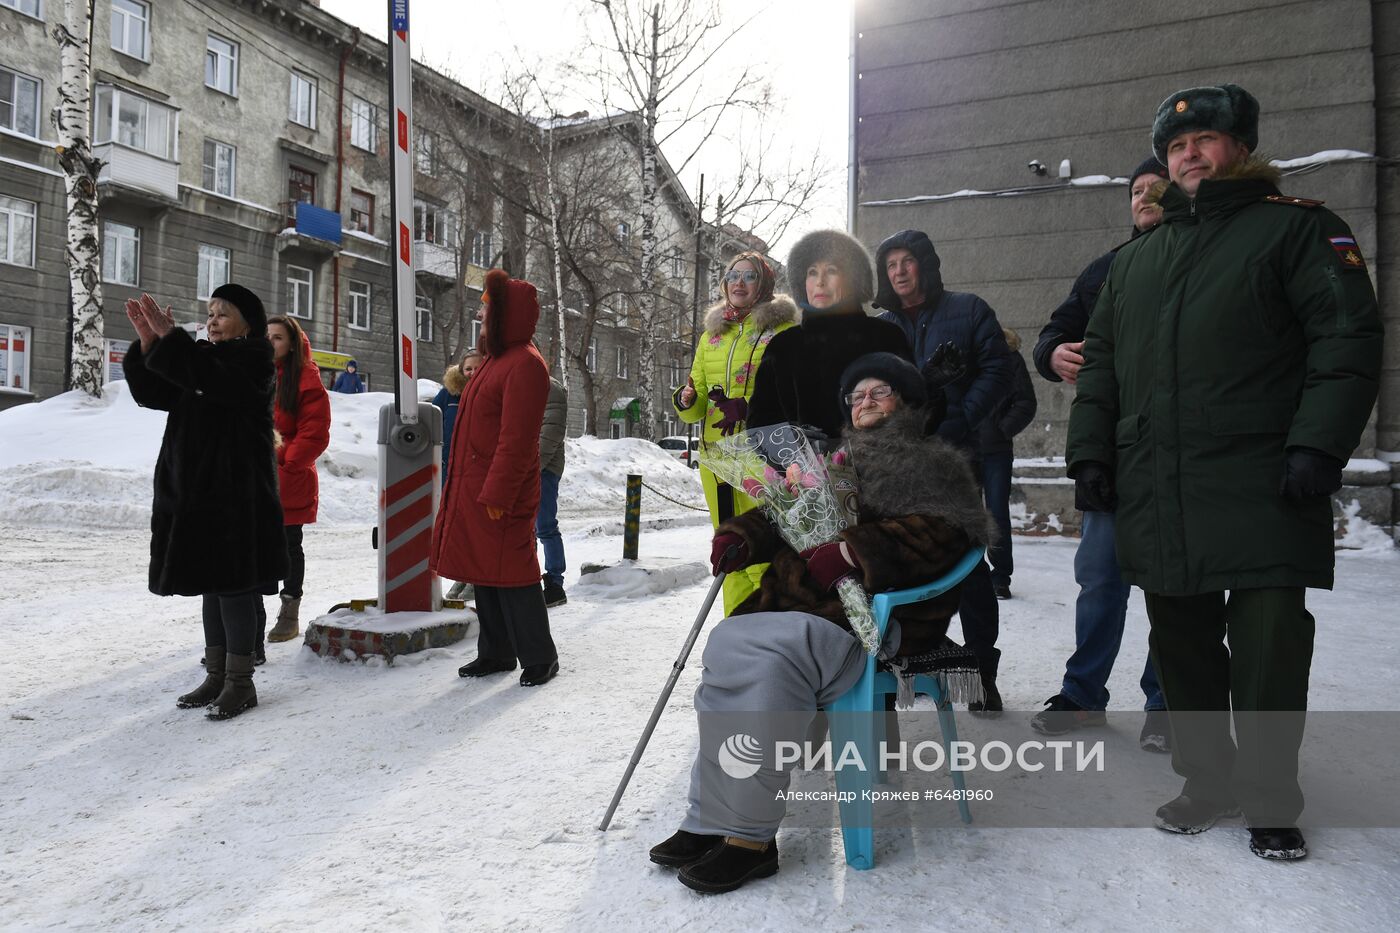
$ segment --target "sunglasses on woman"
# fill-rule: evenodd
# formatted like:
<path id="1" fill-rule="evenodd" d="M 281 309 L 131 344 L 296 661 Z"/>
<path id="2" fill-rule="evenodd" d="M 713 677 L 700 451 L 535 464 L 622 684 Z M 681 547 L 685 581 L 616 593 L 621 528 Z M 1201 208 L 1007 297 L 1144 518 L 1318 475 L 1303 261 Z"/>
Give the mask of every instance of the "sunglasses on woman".
<path id="1" fill-rule="evenodd" d="M 759 274 L 751 270 L 741 271 L 735 270 L 727 273 L 724 277 L 724 281 L 729 284 L 746 283 L 753 283 L 759 281 Z"/>

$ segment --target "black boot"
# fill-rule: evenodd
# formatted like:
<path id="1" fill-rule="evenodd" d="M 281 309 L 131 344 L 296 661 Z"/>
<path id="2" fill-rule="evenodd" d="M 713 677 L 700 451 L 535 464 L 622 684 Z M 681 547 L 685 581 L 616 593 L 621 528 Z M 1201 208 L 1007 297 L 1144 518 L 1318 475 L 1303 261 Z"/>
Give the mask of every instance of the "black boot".
<path id="1" fill-rule="evenodd" d="M 1154 822 L 1157 828 L 1170 832 L 1189 835 L 1203 832 L 1210 828 L 1217 820 L 1238 815 L 1240 811 L 1238 806 L 1233 803 L 1202 800 L 1195 800 L 1183 793 L 1157 809 Z"/>
<path id="2" fill-rule="evenodd" d="M 508 662 L 479 657 L 471 662 L 459 668 L 458 672 L 460 677 L 479 677 L 494 673 L 507 672 L 515 669 L 516 665 L 514 659 Z"/>
<path id="3" fill-rule="evenodd" d="M 650 861 L 666 867 L 680 868 L 690 864 L 709 854 L 712 850 L 722 843 L 724 837 L 698 834 L 679 829 L 675 834 L 652 848 L 649 853 Z"/>
<path id="4" fill-rule="evenodd" d="M 225 646 L 206 647 L 205 656 L 202 662 L 207 670 L 204 681 L 194 690 L 177 698 L 177 706 L 184 709 L 204 707 L 214 702 L 222 691 L 225 675 Z"/>
<path id="5" fill-rule="evenodd" d="M 225 659 L 225 671 L 223 688 L 207 715 L 210 720 L 223 720 L 232 718 L 249 709 L 257 706 L 257 696 L 253 681 L 253 657 L 249 655 L 236 655 L 228 654 Z"/>
<path id="6" fill-rule="evenodd" d="M 969 703 L 969 712 L 979 715 L 991 717 L 999 716 L 1004 710 L 1002 698 L 996 686 L 996 674 L 984 671 L 980 674 L 985 698 L 980 702 Z"/>
<path id="7" fill-rule="evenodd" d="M 1296 827 L 1276 828 L 1258 828 L 1250 827 L 1250 849 L 1257 856 L 1271 860 L 1294 860 L 1306 857 L 1307 851 L 1305 840 L 1301 833 Z"/>
<path id="8" fill-rule="evenodd" d="M 767 877 L 776 873 L 779 867 L 776 839 L 761 843 L 726 836 L 721 844 L 698 860 L 682 868 L 677 876 L 683 885 L 702 893 L 725 893 L 735 890 L 751 880 Z"/>
<path id="9" fill-rule="evenodd" d="M 528 687 L 543 685 L 553 679 L 559 673 L 559 665 L 557 660 L 548 664 L 530 665 L 523 668 L 519 682 L 521 686 Z"/>

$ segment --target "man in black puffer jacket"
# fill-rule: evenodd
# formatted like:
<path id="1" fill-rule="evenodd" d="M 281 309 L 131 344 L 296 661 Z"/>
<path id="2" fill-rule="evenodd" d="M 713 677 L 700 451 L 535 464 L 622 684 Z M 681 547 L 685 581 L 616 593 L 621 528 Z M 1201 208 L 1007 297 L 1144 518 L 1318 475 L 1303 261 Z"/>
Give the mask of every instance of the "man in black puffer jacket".
<path id="1" fill-rule="evenodd" d="M 1013 374 L 1011 353 L 996 315 L 987 303 L 975 294 L 946 291 L 941 277 L 940 260 L 929 237 L 921 231 L 905 230 L 882 241 L 876 253 L 877 293 L 874 304 L 885 311 L 879 317 L 898 326 L 909 341 L 916 365 L 928 376 L 939 364 L 938 349 L 951 342 L 960 352 L 966 366 L 961 376 L 946 384 L 947 412 L 937 434 L 965 451 L 978 470 L 978 426 L 1011 390 Z M 995 646 L 999 628 L 999 613 L 988 566 L 984 560 L 965 581 L 959 613 L 967 646 L 977 655 L 986 695 L 986 702 L 969 707 L 975 711 L 1000 712 L 1003 704 L 995 682 L 1000 653 Z"/>

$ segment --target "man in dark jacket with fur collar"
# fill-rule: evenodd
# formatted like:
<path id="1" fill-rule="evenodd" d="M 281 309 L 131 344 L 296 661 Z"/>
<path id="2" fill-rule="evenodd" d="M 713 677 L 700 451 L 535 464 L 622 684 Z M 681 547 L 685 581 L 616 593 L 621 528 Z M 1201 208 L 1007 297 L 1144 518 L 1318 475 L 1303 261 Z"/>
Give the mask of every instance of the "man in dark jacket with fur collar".
<path id="1" fill-rule="evenodd" d="M 1242 808 L 1254 854 L 1271 859 L 1301 858 L 1307 850 L 1295 823 L 1304 806 L 1297 771 L 1316 621 L 1305 606 L 1306 587 L 1332 588 L 1334 563 L 1331 502 L 1377 396 L 1383 336 L 1375 296 L 1360 250 L 1347 225 L 1317 202 L 1279 195 L 1277 168 L 1251 155 L 1258 143 L 1258 102 L 1242 87 L 1227 85 L 1184 89 L 1163 100 L 1153 125 L 1153 148 L 1172 178 L 1161 195 L 1163 223 L 1119 250 L 1089 324 L 1069 429 L 1067 459 L 1079 496 L 1098 509 L 1117 510 L 1117 550 L 1124 581 L 1143 588 L 1151 627 L 1150 643 L 1173 726 L 1173 768 L 1186 779 L 1182 794 L 1157 810 L 1157 826 L 1175 833 L 1196 833 Z"/>
<path id="2" fill-rule="evenodd" d="M 959 350 L 966 367 L 961 376 L 944 385 L 947 411 L 937 435 L 961 447 L 976 464 L 978 458 L 977 427 L 1011 389 L 1013 374 L 1011 352 L 995 314 L 988 304 L 975 294 L 946 291 L 941 276 L 941 262 L 929 237 L 921 231 L 905 230 L 882 241 L 876 252 L 878 288 L 874 304 L 886 310 L 878 317 L 901 328 L 913 351 L 915 364 L 927 375 L 939 366 L 939 349 L 950 343 Z M 995 683 L 1000 653 L 995 646 L 999 632 L 999 612 L 988 565 L 981 563 L 965 581 L 959 613 L 966 645 L 977 654 L 984 681 L 985 703 L 970 706 L 974 712 L 1001 712 L 1003 704 Z"/>

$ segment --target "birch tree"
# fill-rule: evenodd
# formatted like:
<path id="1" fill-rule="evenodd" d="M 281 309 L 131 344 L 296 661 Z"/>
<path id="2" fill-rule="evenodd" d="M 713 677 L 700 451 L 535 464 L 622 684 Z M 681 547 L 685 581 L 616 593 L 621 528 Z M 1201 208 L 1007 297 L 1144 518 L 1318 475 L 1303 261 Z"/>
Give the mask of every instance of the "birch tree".
<path id="1" fill-rule="evenodd" d="M 69 387 L 99 396 L 102 384 L 103 332 L 97 180 L 101 164 L 92 154 L 89 124 L 91 108 L 90 54 L 93 19 L 93 0 L 64 0 L 64 19 L 52 31 L 60 49 L 61 79 L 58 88 L 59 105 L 51 114 L 58 138 L 57 157 L 65 175 L 67 203 L 66 257 L 70 280 L 72 337 Z"/>

